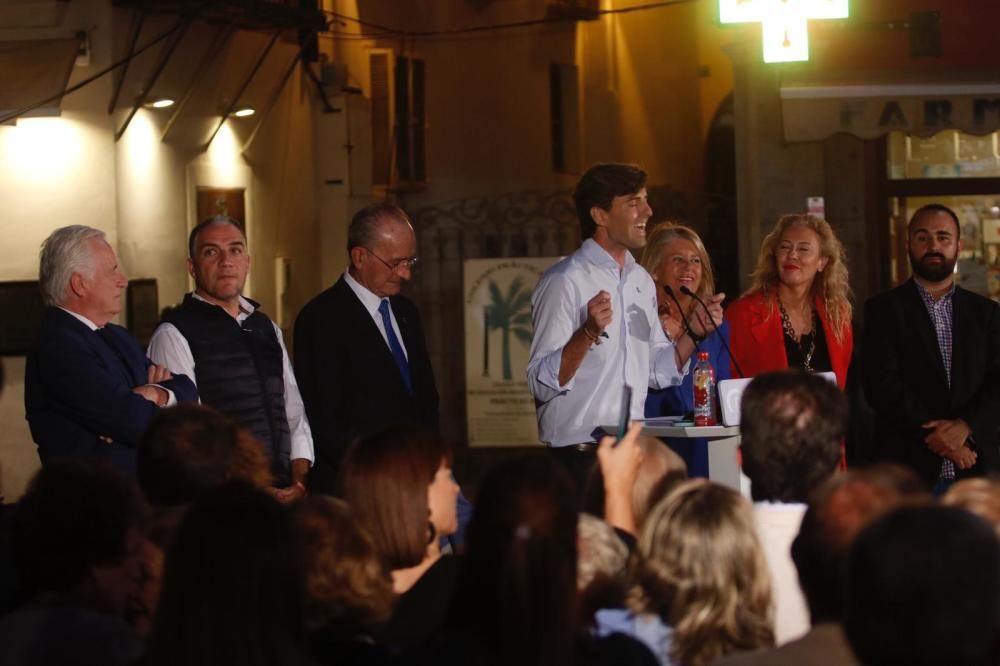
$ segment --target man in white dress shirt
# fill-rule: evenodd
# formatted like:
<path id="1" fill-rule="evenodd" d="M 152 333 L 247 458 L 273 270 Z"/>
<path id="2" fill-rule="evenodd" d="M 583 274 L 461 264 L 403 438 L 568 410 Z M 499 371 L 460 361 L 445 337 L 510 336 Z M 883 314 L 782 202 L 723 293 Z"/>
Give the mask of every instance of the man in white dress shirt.
<path id="1" fill-rule="evenodd" d="M 584 240 L 582 248 L 547 271 L 540 280 L 532 297 L 534 331 L 528 366 L 528 384 L 536 402 L 540 439 L 567 465 L 580 491 L 596 454 L 597 427 L 618 422 L 626 384 L 633 389 L 630 410 L 632 419 L 642 418 L 647 389 L 679 385 L 695 345 L 688 331 L 672 343 L 665 335 L 658 312 L 654 281 L 630 253 L 646 244 L 646 226 L 652 212 L 647 200 L 645 172 L 635 166 L 620 164 L 598 164 L 581 177 L 573 196 Z M 704 336 L 711 324 L 700 312 L 690 319 L 695 337 Z M 717 322 L 722 320 L 721 302 L 713 298 L 707 304 Z"/>
<path id="2" fill-rule="evenodd" d="M 775 607 L 775 638 L 778 645 L 800 637 L 810 629 L 810 619 L 791 554 L 791 545 L 798 533 L 810 498 L 836 471 L 841 459 L 841 443 L 847 427 L 847 404 L 843 394 L 824 377 L 799 371 L 782 371 L 759 375 L 748 385 L 741 402 L 741 445 L 743 470 L 750 480 L 755 523 L 771 574 Z"/>
<path id="3" fill-rule="evenodd" d="M 186 374 L 198 385 L 202 403 L 231 416 L 258 438 L 270 460 L 279 499 L 289 501 L 305 494 L 307 474 L 314 458 L 312 435 L 280 329 L 259 310 L 258 304 L 242 296 L 250 262 L 245 235 L 237 221 L 227 216 L 215 216 L 197 225 L 190 234 L 188 269 L 195 281 L 195 291 L 186 295 L 182 304 L 165 315 L 150 341 L 149 356 L 157 362 Z"/>

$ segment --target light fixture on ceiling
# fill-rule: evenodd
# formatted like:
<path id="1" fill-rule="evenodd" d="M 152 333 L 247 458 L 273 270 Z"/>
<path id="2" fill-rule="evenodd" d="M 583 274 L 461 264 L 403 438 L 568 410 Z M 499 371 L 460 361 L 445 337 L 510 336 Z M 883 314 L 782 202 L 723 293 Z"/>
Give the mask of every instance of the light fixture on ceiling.
<path id="1" fill-rule="evenodd" d="M 162 109 L 170 107 L 175 104 L 175 100 L 167 97 L 160 97 L 148 101 L 143 105 L 145 108 L 154 109 Z"/>
<path id="2" fill-rule="evenodd" d="M 254 115 L 256 112 L 253 107 L 246 106 L 238 109 L 233 112 L 233 115 L 240 118 L 247 117 Z"/>

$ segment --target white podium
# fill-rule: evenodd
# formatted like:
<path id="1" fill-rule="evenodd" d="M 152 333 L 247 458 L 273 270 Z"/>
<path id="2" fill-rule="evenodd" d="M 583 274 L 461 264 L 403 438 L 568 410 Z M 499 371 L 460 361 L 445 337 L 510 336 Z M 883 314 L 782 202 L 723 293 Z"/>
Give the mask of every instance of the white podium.
<path id="1" fill-rule="evenodd" d="M 738 449 L 740 442 L 740 426 L 675 426 L 676 419 L 666 418 L 651 418 L 640 421 L 643 425 L 642 434 L 655 437 L 680 439 L 697 438 L 708 439 L 709 479 L 742 492 L 741 483 L 742 476 L 738 456 Z"/>

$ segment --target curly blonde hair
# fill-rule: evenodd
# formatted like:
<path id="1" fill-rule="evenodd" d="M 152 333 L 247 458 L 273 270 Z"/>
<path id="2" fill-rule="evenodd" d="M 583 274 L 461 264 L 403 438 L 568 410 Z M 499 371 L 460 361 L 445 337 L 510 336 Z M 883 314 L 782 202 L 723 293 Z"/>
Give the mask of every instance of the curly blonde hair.
<path id="1" fill-rule="evenodd" d="M 853 310 L 844 248 L 828 222 L 815 216 L 804 214 L 791 214 L 780 217 L 772 230 L 763 240 L 755 270 L 751 275 L 752 285 L 746 293 L 761 292 L 767 296 L 771 315 L 774 309 L 776 289 L 779 280 L 775 257 L 777 247 L 784 232 L 792 226 L 800 226 L 814 231 L 820 238 L 820 255 L 828 260 L 826 266 L 817 276 L 812 285 L 812 294 L 822 299 L 832 331 L 838 342 L 842 342 L 850 325 Z"/>
<path id="2" fill-rule="evenodd" d="M 714 294 L 715 288 L 714 273 L 708 253 L 699 235 L 690 227 L 674 222 L 666 222 L 656 226 L 648 236 L 646 245 L 643 251 L 641 261 L 642 265 L 652 276 L 662 260 L 662 250 L 665 245 L 678 238 L 687 240 L 694 245 L 701 261 L 702 267 L 702 277 L 696 293 L 699 298 L 704 299 Z"/>
<path id="3" fill-rule="evenodd" d="M 670 656 L 671 661 L 689 666 L 701 666 L 731 652 L 772 646 L 774 642 L 771 583 L 764 555 L 756 536 L 750 504 L 732 489 L 701 479 L 692 479 L 679 485 L 657 505 L 647 519 L 639 539 L 636 577 L 639 586 L 629 600 L 636 611 L 658 613 L 675 631 Z"/>

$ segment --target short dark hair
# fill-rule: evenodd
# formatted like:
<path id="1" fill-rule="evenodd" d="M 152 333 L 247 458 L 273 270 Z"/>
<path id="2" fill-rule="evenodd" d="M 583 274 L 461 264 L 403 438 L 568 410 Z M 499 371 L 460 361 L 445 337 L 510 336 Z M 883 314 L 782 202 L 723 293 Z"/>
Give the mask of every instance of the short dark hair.
<path id="1" fill-rule="evenodd" d="M 813 491 L 835 471 L 841 458 L 841 441 L 845 434 L 847 422 L 847 401 L 837 387 L 823 377 L 798 370 L 763 373 L 751 382 L 744 393 L 741 405 L 741 416 L 743 468 L 750 480 L 752 497 L 757 501 L 806 502 Z"/>
<path id="2" fill-rule="evenodd" d="M 190 232 L 188 241 L 189 257 L 193 259 L 195 255 L 195 248 L 198 235 L 209 226 L 216 224 L 230 224 L 239 230 L 246 241 L 246 235 L 244 227 L 242 223 L 229 215 L 219 214 L 208 218 L 197 224 Z"/>
<path id="3" fill-rule="evenodd" d="M 867 468 L 851 469 L 828 480 L 815 495 L 804 516 L 798 534 L 791 545 L 791 553 L 798 575 L 799 584 L 807 600 L 812 624 L 841 621 L 843 616 L 843 592 L 838 573 L 843 569 L 851 545 L 859 532 L 878 517 L 903 504 L 926 502 L 932 500 L 917 476 L 910 470 L 895 465 L 879 464 Z"/>
<path id="4" fill-rule="evenodd" d="M 996 663 L 1000 623 L 1000 547 L 994 528 L 986 521 L 960 508 L 931 505 L 899 508 L 872 523 L 857 538 L 850 552 L 846 571 L 845 630 L 859 662 L 874 666 L 902 664 L 909 666 L 969 666 Z"/>
<path id="5" fill-rule="evenodd" d="M 371 535 L 387 565 L 393 570 L 415 566 L 423 559 L 431 534 L 430 517 L 427 490 L 442 463 L 451 464 L 451 452 L 437 433 L 412 424 L 400 424 L 378 432 L 359 437 L 348 450 L 342 463 L 340 472 L 342 495 L 350 505 L 358 521 Z"/>
<path id="6" fill-rule="evenodd" d="M 141 441 L 137 455 L 137 474 L 140 486 L 149 502 L 157 507 L 178 506 L 190 503 L 211 489 L 231 480 L 239 479 L 260 487 L 271 486 L 272 480 L 267 459 L 259 443 L 231 418 L 208 407 L 192 404 L 182 404 L 156 412 Z"/>
<path id="7" fill-rule="evenodd" d="M 122 562 L 128 554 L 128 536 L 131 529 L 141 529 L 145 514 L 145 506 L 133 482 L 108 464 L 65 460 L 48 464 L 37 473 L 15 511 L 13 521 L 14 560 L 26 593 L 52 592 L 60 595 L 70 593 L 85 580 L 91 567 Z"/>
<path id="8" fill-rule="evenodd" d="M 961 236 L 961 223 L 955 211 L 947 206 L 939 203 L 931 203 L 918 208 L 913 214 L 908 222 L 907 231 L 908 235 L 916 220 L 925 215 L 942 213 L 947 215 L 955 222 L 957 237 Z"/>
<path id="9" fill-rule="evenodd" d="M 364 207 L 355 213 L 348 228 L 348 242 L 347 249 L 349 253 L 355 247 L 369 248 L 374 244 L 379 222 L 385 219 L 391 219 L 409 223 L 409 219 L 404 210 L 393 204 L 385 202 L 378 202 Z"/>
<path id="10" fill-rule="evenodd" d="M 596 206 L 609 211 L 615 197 L 631 195 L 637 193 L 646 185 L 647 173 L 635 165 L 611 163 L 593 165 L 580 179 L 573 193 L 574 204 L 581 227 L 581 235 L 583 239 L 592 238 L 597 226 L 591 215 L 591 209 Z"/>

